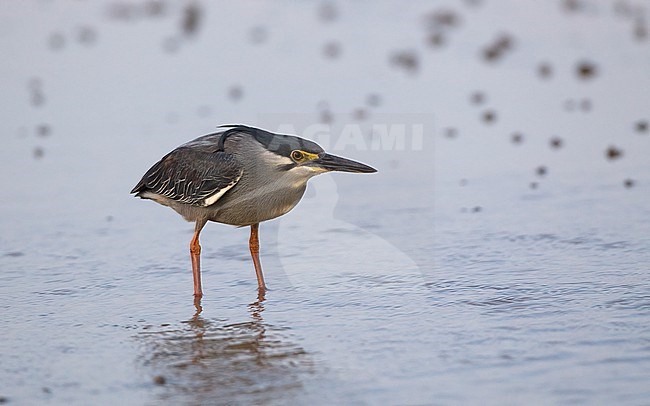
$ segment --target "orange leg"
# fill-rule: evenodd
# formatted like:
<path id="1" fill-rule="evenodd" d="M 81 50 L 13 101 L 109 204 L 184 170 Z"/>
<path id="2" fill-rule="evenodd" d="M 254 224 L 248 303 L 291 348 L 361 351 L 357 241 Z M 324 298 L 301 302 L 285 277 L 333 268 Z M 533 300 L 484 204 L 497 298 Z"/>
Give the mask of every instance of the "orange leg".
<path id="1" fill-rule="evenodd" d="M 249 246 L 257 277 L 258 285 L 258 290 L 262 295 L 266 290 L 266 288 L 262 271 L 261 263 L 259 257 L 259 242 L 258 235 L 259 223 L 257 224 L 251 225 L 251 232 L 249 242 Z"/>
<path id="2" fill-rule="evenodd" d="M 190 253 L 191 257 L 193 274 L 194 286 L 194 295 L 196 299 L 202 297 L 201 277 L 200 272 L 200 259 L 201 247 L 199 243 L 199 235 L 206 222 L 205 220 L 197 220 L 195 227 L 195 231 L 192 239 L 190 243 Z"/>

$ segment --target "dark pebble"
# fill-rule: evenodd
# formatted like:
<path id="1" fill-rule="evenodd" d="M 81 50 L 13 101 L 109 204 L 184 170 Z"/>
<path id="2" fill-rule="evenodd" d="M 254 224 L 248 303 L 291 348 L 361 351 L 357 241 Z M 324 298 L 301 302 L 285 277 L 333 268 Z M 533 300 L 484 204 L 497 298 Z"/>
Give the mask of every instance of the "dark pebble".
<path id="1" fill-rule="evenodd" d="M 9 402 L 9 398 L 8 398 L 4 396 L 0 396 L 0 404 L 5 404 Z"/>
<path id="2" fill-rule="evenodd" d="M 157 385 L 165 385 L 166 383 L 166 378 L 160 375 L 158 375 L 153 378 L 153 382 Z"/>
<path id="3" fill-rule="evenodd" d="M 368 111 L 362 108 L 358 108 L 354 110 L 352 115 L 355 120 L 362 121 L 368 118 Z"/>
<path id="4" fill-rule="evenodd" d="M 568 12 L 576 12 L 580 11 L 583 7 L 582 2 L 579 0 L 564 0 L 563 3 L 563 8 Z"/>
<path id="5" fill-rule="evenodd" d="M 648 35 L 648 28 L 645 21 L 644 20 L 639 18 L 635 23 L 634 28 L 634 38 L 640 41 L 647 39 Z"/>
<path id="6" fill-rule="evenodd" d="M 538 74 L 541 78 L 546 79 L 550 78 L 553 74 L 553 70 L 550 64 L 546 63 L 540 63 L 537 69 Z"/>
<path id="7" fill-rule="evenodd" d="M 335 21 L 338 17 L 339 13 L 336 5 L 332 2 L 323 2 L 318 8 L 317 14 L 320 21 L 325 22 L 330 22 Z"/>
<path id="8" fill-rule="evenodd" d="M 96 31 L 91 27 L 87 26 L 83 26 L 78 28 L 77 33 L 77 38 L 78 42 L 87 45 L 91 45 L 96 42 L 97 36 Z"/>
<path id="9" fill-rule="evenodd" d="M 451 127 L 444 129 L 444 133 L 445 137 L 452 139 L 457 137 L 458 133 L 457 129 Z"/>
<path id="10" fill-rule="evenodd" d="M 606 155 L 607 159 L 612 160 L 618 159 L 622 157 L 624 151 L 614 146 L 610 146 L 606 151 Z"/>
<path id="11" fill-rule="evenodd" d="M 495 112 L 491 110 L 487 110 L 482 114 L 482 118 L 484 122 L 489 124 L 493 123 L 496 119 L 496 114 Z"/>
<path id="12" fill-rule="evenodd" d="M 627 178 L 629 179 L 625 179 L 624 184 L 625 188 L 630 188 L 634 186 L 635 182 L 634 180 Z"/>
<path id="13" fill-rule="evenodd" d="M 497 48 L 493 47 L 487 47 L 483 49 L 482 53 L 483 59 L 484 59 L 489 62 L 492 62 L 498 59 L 502 56 L 501 50 Z"/>
<path id="14" fill-rule="evenodd" d="M 243 96 L 243 90 L 241 86 L 236 85 L 231 87 L 230 87 L 228 91 L 228 95 L 231 100 L 235 102 L 239 101 Z"/>
<path id="15" fill-rule="evenodd" d="M 511 35 L 507 34 L 502 34 L 497 37 L 497 38 L 494 44 L 495 47 L 503 51 L 512 49 L 514 45 L 514 39 Z"/>
<path id="16" fill-rule="evenodd" d="M 144 3 L 144 10 L 147 15 L 153 17 L 158 17 L 164 15 L 166 6 L 164 1 L 160 0 L 150 0 Z"/>
<path id="17" fill-rule="evenodd" d="M 392 54 L 390 58 L 391 63 L 397 67 L 401 68 L 411 73 L 417 72 L 419 65 L 419 60 L 418 56 L 415 51 L 407 50 L 403 50 L 401 51 L 397 51 Z"/>
<path id="18" fill-rule="evenodd" d="M 378 107 L 381 103 L 381 96 L 377 94 L 373 93 L 374 94 L 369 94 L 366 99 L 366 104 L 371 107 Z"/>
<path id="19" fill-rule="evenodd" d="M 483 209 L 479 206 L 476 206 L 472 208 L 472 212 L 475 213 L 481 212 L 482 210 Z"/>
<path id="20" fill-rule="evenodd" d="M 563 141 L 560 137 L 554 136 L 556 137 L 552 137 L 549 142 L 551 148 L 554 149 L 560 149 L 563 145 L 564 142 Z"/>
<path id="21" fill-rule="evenodd" d="M 649 127 L 648 122 L 649 121 L 641 120 L 635 124 L 636 131 L 642 133 L 643 133 L 647 132 Z"/>
<path id="22" fill-rule="evenodd" d="M 516 132 L 511 135 L 511 142 L 514 144 L 520 144 L 522 143 L 524 138 L 523 134 Z"/>
<path id="23" fill-rule="evenodd" d="M 593 62 L 587 61 L 582 61 L 577 64 L 576 69 L 576 73 L 579 79 L 586 80 L 591 79 L 595 77 L 597 73 L 597 66 Z"/>
<path id="24" fill-rule="evenodd" d="M 268 37 L 268 31 L 266 27 L 262 26 L 255 26 L 250 30 L 249 35 L 250 42 L 256 45 L 261 44 L 267 41 Z"/>
<path id="25" fill-rule="evenodd" d="M 490 44 L 483 48 L 482 53 L 483 58 L 488 62 L 493 62 L 499 59 L 503 56 L 506 51 L 510 51 L 514 46 L 514 38 L 509 34 L 499 34 L 492 44 Z"/>
<path id="26" fill-rule="evenodd" d="M 45 104 L 45 97 L 43 93 L 40 89 L 35 89 L 31 91 L 30 98 L 30 102 L 33 107 L 39 107 Z"/>
<path id="27" fill-rule="evenodd" d="M 486 97 L 484 93 L 480 91 L 474 91 L 470 96 L 470 101 L 474 104 L 478 105 L 482 104 L 486 101 Z"/>
<path id="28" fill-rule="evenodd" d="M 36 159 L 40 159 L 44 157 L 44 153 L 45 153 L 43 148 L 39 146 L 33 148 L 33 157 Z"/>
<path id="29" fill-rule="evenodd" d="M 27 83 L 27 88 L 29 89 L 30 97 L 29 102 L 30 100 L 31 105 L 35 107 L 39 107 L 45 104 L 45 95 L 43 92 L 43 83 L 40 78 L 35 77 L 30 79 Z"/>
<path id="30" fill-rule="evenodd" d="M 333 117 L 332 113 L 328 110 L 322 110 L 319 115 L 320 115 L 320 122 L 326 124 L 328 124 L 332 122 L 333 121 Z"/>
<path id="31" fill-rule="evenodd" d="M 427 44 L 435 48 L 441 47 L 445 45 L 447 41 L 445 36 L 443 33 L 439 32 L 435 32 L 430 34 L 429 34 L 427 38 Z"/>
<path id="32" fill-rule="evenodd" d="M 335 41 L 330 41 L 323 46 L 323 52 L 324 56 L 330 59 L 334 59 L 339 57 L 342 53 L 342 49 L 341 44 Z"/>
<path id="33" fill-rule="evenodd" d="M 547 167 L 543 166 L 540 166 L 536 168 L 535 173 L 539 176 L 541 177 L 546 175 L 548 172 Z"/>
<path id="34" fill-rule="evenodd" d="M 51 128 L 49 125 L 45 124 L 40 124 L 42 125 L 37 126 L 36 131 L 36 135 L 40 137 L 46 137 L 50 135 L 51 135 Z"/>
<path id="35" fill-rule="evenodd" d="M 536 182 L 530 182 L 529 187 L 532 189 L 537 189 L 538 187 L 538 183 Z"/>
<path id="36" fill-rule="evenodd" d="M 187 36 L 191 36 L 196 34 L 199 30 L 201 21 L 202 11 L 198 3 L 189 3 L 185 8 L 183 12 L 183 18 L 181 24 L 181 28 L 183 33 Z"/>
<path id="37" fill-rule="evenodd" d="M 461 20 L 459 15 L 453 10 L 449 9 L 440 9 L 429 14 L 425 17 L 426 19 L 427 28 L 430 30 L 436 30 L 450 28 L 454 28 L 460 25 Z"/>

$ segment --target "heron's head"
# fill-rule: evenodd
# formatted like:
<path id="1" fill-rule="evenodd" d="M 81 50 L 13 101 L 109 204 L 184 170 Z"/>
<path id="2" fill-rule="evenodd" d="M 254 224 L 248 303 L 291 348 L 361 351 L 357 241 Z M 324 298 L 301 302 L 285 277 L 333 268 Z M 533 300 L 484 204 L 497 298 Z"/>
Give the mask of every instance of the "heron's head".
<path id="1" fill-rule="evenodd" d="M 302 177 L 303 176 L 308 178 L 322 173 L 334 171 L 356 173 L 371 173 L 376 172 L 376 169 L 362 163 L 327 153 L 317 144 L 311 141 L 297 137 L 292 136 L 282 148 L 272 151 L 283 158 L 284 163 L 278 166 L 278 170 L 283 170 Z"/>
<path id="2" fill-rule="evenodd" d="M 362 163 L 327 153 L 315 143 L 310 143 L 314 146 L 304 145 L 298 148 L 291 149 L 288 154 L 283 156 L 290 159 L 290 162 L 282 166 L 282 170 L 290 171 L 298 173 L 303 173 L 307 175 L 312 175 L 333 171 L 357 173 L 371 173 L 376 172 L 376 169 Z"/>
<path id="3" fill-rule="evenodd" d="M 237 126 L 238 130 L 252 135 L 270 154 L 264 154 L 262 158 L 279 171 L 284 171 L 302 178 L 309 178 L 318 174 L 333 171 L 357 173 L 373 173 L 377 170 L 362 163 L 327 153 L 315 142 L 292 135 L 276 134 L 260 129 L 249 127 Z"/>

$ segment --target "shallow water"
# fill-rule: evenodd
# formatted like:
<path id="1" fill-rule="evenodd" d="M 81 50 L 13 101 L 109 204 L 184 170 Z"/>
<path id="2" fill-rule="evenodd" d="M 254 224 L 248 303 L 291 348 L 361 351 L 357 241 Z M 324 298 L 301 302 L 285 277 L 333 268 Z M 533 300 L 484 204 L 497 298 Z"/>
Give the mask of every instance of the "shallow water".
<path id="1" fill-rule="evenodd" d="M 0 71 L 7 80 L 6 109 L 0 114 L 3 139 L 0 160 L 5 179 L 0 190 L 0 328 L 0 395 L 11 404 L 534 404 L 646 404 L 650 398 L 650 281 L 649 135 L 633 130 L 636 120 L 649 120 L 649 42 L 631 39 L 633 20 L 608 2 L 588 2 L 581 12 L 568 12 L 557 4 L 483 1 L 455 3 L 337 4 L 335 11 L 312 4 L 249 7 L 245 5 L 203 3 L 197 34 L 177 33 L 182 9 L 165 3 L 164 12 L 116 10 L 108 4 L 21 3 L 1 12 L 0 47 L 13 58 Z M 225 122 L 244 122 L 272 129 L 288 124 L 300 129 L 318 121 L 323 99 L 334 116 L 329 150 L 378 167 L 375 175 L 331 174 L 312 179 L 306 197 L 290 214 L 261 226 L 262 261 L 270 291 L 260 300 L 247 248 L 248 230 L 209 223 L 202 233 L 204 291 L 200 313 L 195 308 L 187 247 L 193 228 L 169 209 L 128 196 L 128 191 L 151 164 L 172 148 Z M 340 134 L 372 91 L 383 100 L 360 123 L 365 135 L 370 122 L 424 125 L 424 140 L 420 149 L 412 126 L 404 147 L 375 150 L 353 137 L 345 144 Z M 427 48 L 422 16 L 445 6 L 461 15 L 461 24 L 447 32 L 451 42 L 440 51 Z M 479 50 L 503 30 L 513 34 L 516 47 L 495 65 L 482 62 Z M 414 73 L 392 65 L 391 52 L 408 48 L 415 50 L 420 68 Z M 587 57 L 597 62 L 598 73 L 591 83 L 575 79 L 574 62 Z M 551 61 L 556 72 L 548 82 L 536 77 L 535 67 L 540 59 Z M 566 100 L 593 100 L 592 112 L 565 111 Z M 337 61 L 322 55 L 321 45 L 334 39 L 342 49 Z M 31 105 L 34 76 L 40 79 L 45 104 Z M 76 33 L 79 26 L 92 27 L 94 42 L 80 42 Z M 611 144 L 624 150 L 621 160 L 607 160 L 604 153 Z M 478 89 L 486 93 L 486 104 L 473 106 L 469 96 Z M 498 112 L 495 124 L 480 121 L 486 107 Z M 553 134 L 566 142 L 558 151 L 548 147 Z M 521 146 L 509 142 L 514 130 L 525 133 Z M 362 35 L 358 26 L 384 27 Z M 548 167 L 545 177 L 534 174 L 540 164 Z M 52 128 L 47 137 L 37 128 L 44 123 Z M 448 127 L 457 129 L 457 138 L 446 137 Z M 235 15 L 241 29 L 226 24 Z M 243 88 L 234 101 L 232 86 Z"/>

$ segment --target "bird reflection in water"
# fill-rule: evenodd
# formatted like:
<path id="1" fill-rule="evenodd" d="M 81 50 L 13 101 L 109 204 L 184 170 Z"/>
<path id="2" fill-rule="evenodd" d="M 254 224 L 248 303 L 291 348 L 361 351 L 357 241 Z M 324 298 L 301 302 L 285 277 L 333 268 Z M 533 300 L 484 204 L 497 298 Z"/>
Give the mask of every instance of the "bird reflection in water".
<path id="1" fill-rule="evenodd" d="M 253 404 L 266 403 L 280 399 L 289 399 L 301 392 L 303 379 L 314 374 L 314 366 L 310 356 L 301 347 L 291 342 L 287 328 L 274 326 L 265 323 L 262 314 L 264 310 L 263 296 L 248 306 L 250 320 L 241 323 L 229 324 L 219 320 L 209 320 L 202 317 L 200 301 L 194 301 L 197 311 L 193 317 L 175 328 L 169 327 L 164 330 L 143 332 L 138 336 L 143 340 L 146 353 L 143 357 L 143 364 L 158 376 L 157 383 L 165 383 L 157 394 L 161 400 L 187 403 L 206 404 L 220 401 Z"/>

